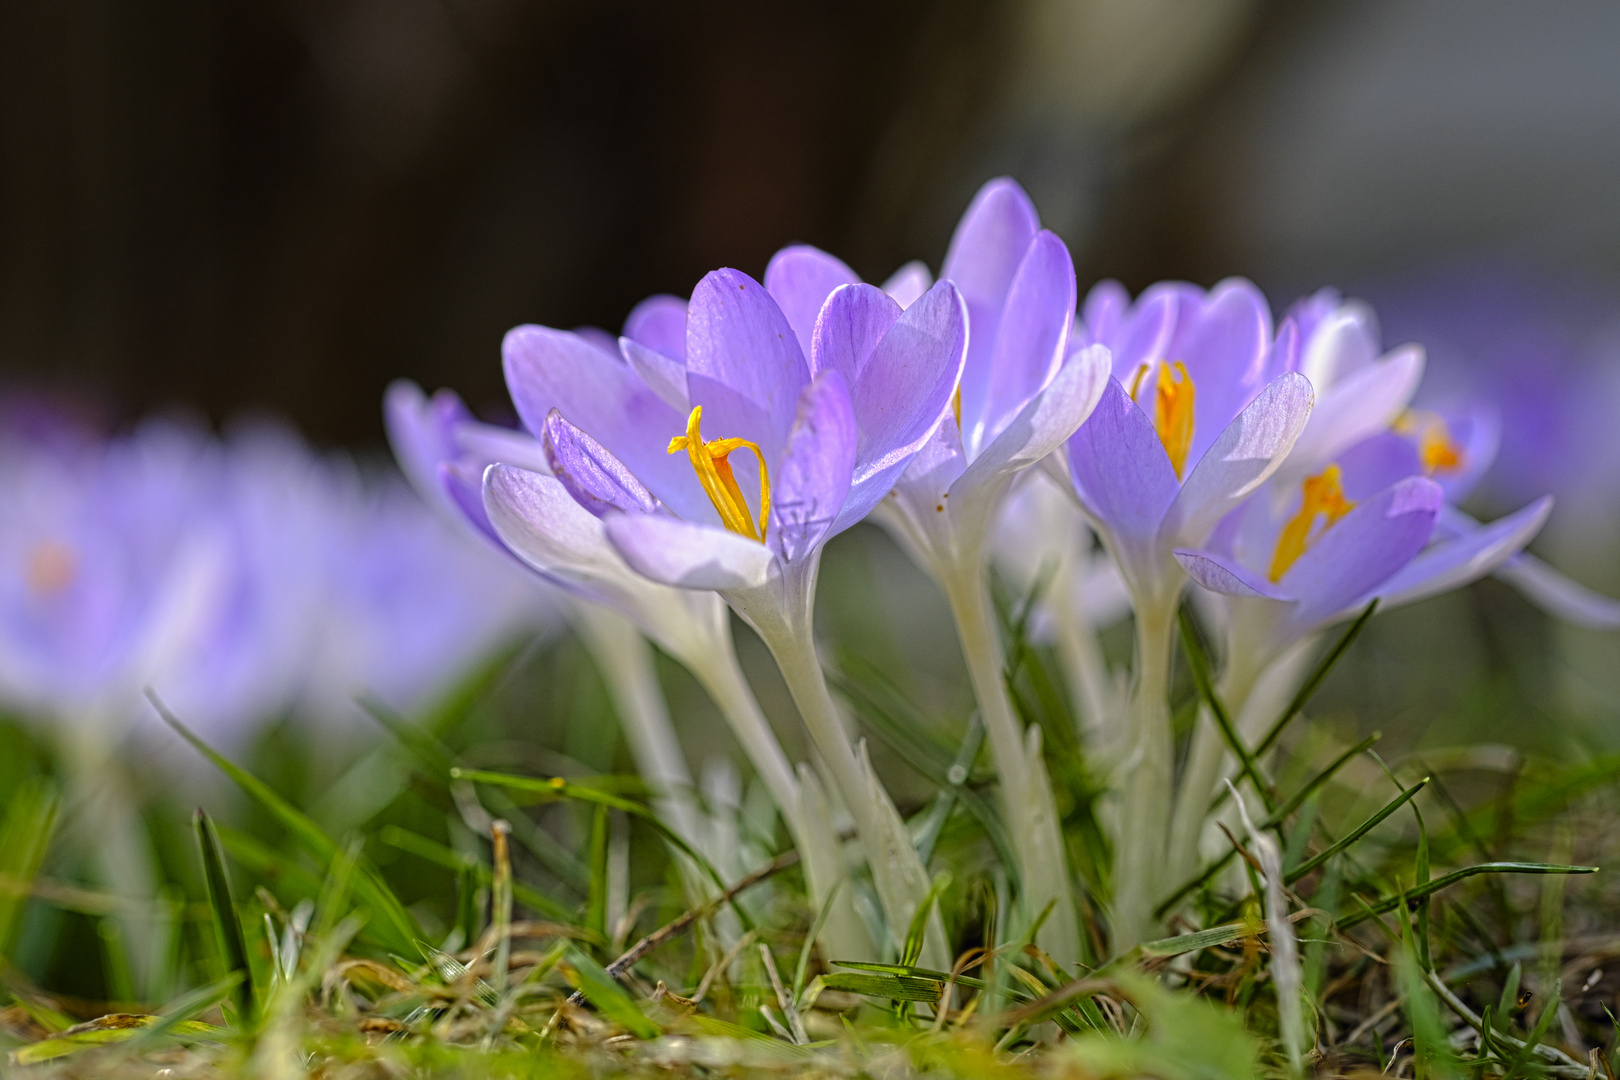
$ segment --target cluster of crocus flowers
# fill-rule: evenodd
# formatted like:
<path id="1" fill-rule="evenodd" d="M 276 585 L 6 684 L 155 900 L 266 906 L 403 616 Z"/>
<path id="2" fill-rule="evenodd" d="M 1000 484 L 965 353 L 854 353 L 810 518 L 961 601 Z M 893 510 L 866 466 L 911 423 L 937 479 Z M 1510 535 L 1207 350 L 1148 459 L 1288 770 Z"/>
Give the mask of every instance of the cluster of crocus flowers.
<path id="1" fill-rule="evenodd" d="M 869 515 L 887 528 L 948 597 L 991 749 L 1022 896 L 1019 912 L 1060 962 L 1080 960 L 1070 873 L 1038 730 L 1026 730 L 1012 707 L 986 578 L 989 555 L 1014 580 L 1034 582 L 1033 561 L 1052 562 L 1058 592 L 1042 597 L 1039 630 L 1060 643 L 1082 719 L 1081 735 L 1116 790 L 1111 947 L 1124 948 L 1153 930 L 1152 911 L 1196 848 L 1226 749 L 1201 717 L 1178 789 L 1168 702 L 1172 628 L 1190 587 L 1223 634 L 1221 693 L 1242 713 L 1256 684 L 1286 684 L 1299 655 L 1321 630 L 1369 604 L 1409 601 L 1515 565 L 1550 572 L 1521 553 L 1549 512 L 1545 500 L 1484 526 L 1453 507 L 1489 464 L 1496 433 L 1489 414 L 1413 411 L 1424 355 L 1414 345 L 1383 352 L 1370 309 L 1325 291 L 1303 301 L 1275 325 L 1266 298 L 1248 281 L 1156 285 L 1135 299 L 1111 282 L 1078 299 L 1071 257 L 1012 180 L 995 180 L 981 189 L 957 229 L 938 282 L 913 263 L 878 288 L 815 247 L 783 248 L 759 281 L 731 268 L 709 273 L 686 300 L 655 296 L 632 311 L 621 337 L 527 326 L 510 331 L 503 346 L 507 385 L 527 432 L 494 432 L 472 422 L 452 399 L 397 390 L 396 446 L 425 489 L 546 578 L 591 605 L 611 608 L 684 663 L 717 694 L 751 698 L 736 671 L 721 601 L 760 635 L 782 671 L 836 799 L 852 817 L 892 945 L 925 897 L 928 876 L 905 826 L 829 692 L 811 630 L 821 552 L 831 539 Z M 732 723 L 804 846 L 827 812 L 815 768 L 789 770 L 763 722 L 740 716 Z M 1135 615 L 1135 673 L 1128 692 L 1105 668 L 1093 628 L 1128 609 Z M 837 853 L 807 851 L 814 893 L 824 898 Z M 938 963 L 937 924 L 923 954 Z"/>

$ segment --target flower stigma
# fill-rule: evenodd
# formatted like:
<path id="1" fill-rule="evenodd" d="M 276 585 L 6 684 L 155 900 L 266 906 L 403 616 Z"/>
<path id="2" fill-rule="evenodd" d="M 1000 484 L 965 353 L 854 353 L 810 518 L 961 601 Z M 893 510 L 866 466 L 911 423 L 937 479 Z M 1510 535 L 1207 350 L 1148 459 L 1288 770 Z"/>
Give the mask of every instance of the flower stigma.
<path id="1" fill-rule="evenodd" d="M 700 432 L 701 406 L 695 406 L 689 416 L 686 435 L 673 437 L 668 445 L 668 453 L 687 452 L 697 478 L 729 531 L 763 542 L 770 509 L 770 487 L 767 467 L 762 451 L 756 443 L 738 438 L 724 438 L 704 442 Z M 760 509 L 757 530 L 746 501 L 737 483 L 728 459 L 729 454 L 743 448 L 751 450 L 757 458 L 760 472 Z"/>
<path id="2" fill-rule="evenodd" d="M 1153 415 L 1155 428 L 1165 449 L 1178 480 L 1182 479 L 1194 434 L 1196 388 L 1183 362 L 1177 361 L 1172 364 L 1161 362 L 1158 366 Z M 1133 400 L 1137 400 L 1141 384 L 1152 365 L 1144 363 L 1137 370 L 1133 378 L 1130 393 Z"/>
<path id="3" fill-rule="evenodd" d="M 1337 465 L 1330 465 L 1320 474 L 1306 478 L 1302 483 L 1302 506 L 1280 532 L 1268 576 L 1272 582 L 1278 582 L 1318 538 L 1355 507 L 1356 503 L 1345 498 L 1341 485 L 1341 471 Z M 1314 532 L 1318 516 L 1326 518 L 1320 530 Z"/>
<path id="4" fill-rule="evenodd" d="M 28 557 L 25 578 L 30 589 L 37 594 L 52 596 L 59 594 L 68 588 L 77 576 L 78 560 L 72 549 L 62 542 L 54 540 L 43 540 L 34 546 Z"/>

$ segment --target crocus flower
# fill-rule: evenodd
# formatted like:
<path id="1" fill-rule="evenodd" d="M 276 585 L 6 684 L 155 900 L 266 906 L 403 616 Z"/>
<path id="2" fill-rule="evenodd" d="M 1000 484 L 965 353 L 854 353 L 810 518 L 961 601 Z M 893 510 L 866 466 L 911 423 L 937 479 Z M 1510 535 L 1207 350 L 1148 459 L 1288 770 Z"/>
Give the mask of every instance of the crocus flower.
<path id="1" fill-rule="evenodd" d="M 1186 579 L 1173 551 L 1203 544 L 1218 523 L 1281 466 L 1312 415 L 1311 382 L 1285 362 L 1293 333 L 1273 338 L 1269 308 L 1257 289 L 1246 281 L 1229 280 L 1209 292 L 1176 282 L 1153 286 L 1132 305 L 1116 283 L 1099 284 L 1087 298 L 1077 336 L 1110 347 L 1114 371 L 1094 412 L 1067 443 L 1067 464 L 1079 502 L 1121 570 L 1133 598 L 1137 637 L 1131 744 L 1116 782 L 1125 793 L 1123 819 L 1132 823 L 1117 860 L 1115 910 L 1116 947 L 1129 947 L 1147 933 L 1159 890 L 1170 814 L 1173 739 L 1168 710 L 1169 653 L 1174 611 Z"/>
<path id="2" fill-rule="evenodd" d="M 1441 359 L 1437 389 L 1420 395 L 1430 404 L 1409 409 L 1423 365 L 1408 362 L 1417 346 L 1404 346 L 1379 358 L 1379 323 L 1371 308 L 1326 288 L 1294 306 L 1288 317 L 1299 329 L 1298 367 L 1311 381 L 1320 397 L 1311 422 L 1279 475 L 1295 481 L 1320 470 L 1337 452 L 1376 432 L 1391 429 L 1417 447 L 1423 473 L 1439 483 L 1447 499 L 1438 530 L 1461 537 L 1481 526 L 1457 509 L 1490 476 L 1504 494 L 1525 491 L 1527 478 L 1575 507 L 1589 504 L 1601 482 L 1573 477 L 1604 475 L 1593 463 L 1611 455 L 1620 441 L 1591 419 L 1591 402 L 1613 399 L 1574 359 L 1568 324 L 1582 318 L 1569 303 L 1537 295 L 1542 288 L 1491 280 L 1464 288 L 1442 298 L 1395 296 L 1403 327 L 1420 330 Z M 1583 587 L 1529 553 L 1517 553 L 1493 572 L 1553 615 L 1572 624 L 1598 629 L 1620 628 L 1620 603 Z M 1314 439 L 1321 417 L 1335 413 L 1328 401 L 1345 396 L 1357 400 L 1361 424 L 1341 425 L 1335 440 Z M 1497 453 L 1506 420 L 1511 452 L 1504 484 L 1495 482 Z M 1376 381 L 1382 389 L 1364 393 Z"/>
<path id="3" fill-rule="evenodd" d="M 229 568 L 228 551 L 217 523 L 198 513 L 202 506 L 190 481 L 212 451 L 195 433 L 174 425 L 151 423 L 126 438 L 105 442 L 87 435 L 62 435 L 47 442 L 6 440 L 0 450 L 0 556 L 9 570 L 0 576 L 0 693 L 16 709 L 58 721 L 65 736 L 110 748 L 118 726 L 143 713 L 142 689 L 201 644 L 216 613 L 218 588 Z"/>
<path id="4" fill-rule="evenodd" d="M 818 311 L 807 352 L 778 302 L 758 282 L 733 269 L 707 274 L 694 291 L 686 315 L 684 352 L 624 348 L 631 365 L 616 364 L 577 335 L 535 326 L 511 331 L 504 346 L 508 386 L 524 424 L 544 435 L 554 477 L 585 510 L 600 516 L 608 537 L 630 566 L 655 582 L 720 593 L 761 635 L 773 653 L 862 835 L 890 926 L 904 926 L 927 888 L 925 875 L 892 805 L 846 739 L 815 656 L 810 617 L 820 553 L 828 538 L 864 518 L 926 441 L 948 406 L 966 347 L 966 318 L 955 286 L 941 282 L 906 310 L 876 287 L 856 284 L 837 288 Z M 495 469 L 485 479 L 491 515 L 528 521 L 531 532 L 553 536 L 567 527 L 555 508 L 524 497 L 511 470 Z M 656 364 L 663 376 L 639 375 Z"/>
<path id="5" fill-rule="evenodd" d="M 1332 624 L 1351 617 L 1374 599 L 1389 607 L 1455 588 L 1486 575 L 1522 550 L 1544 524 L 1552 504 L 1546 497 L 1499 521 L 1461 533 L 1441 531 L 1446 491 L 1427 474 L 1432 458 L 1420 438 L 1389 431 L 1348 449 L 1319 473 L 1293 485 L 1277 478 L 1232 514 L 1202 550 L 1178 549 L 1176 558 L 1199 585 L 1227 598 L 1224 622 L 1226 666 L 1221 679 L 1220 696 L 1236 718 L 1239 738 L 1254 739 L 1253 724 L 1271 719 L 1244 708 L 1256 682 L 1285 656 Z M 1210 724 L 1199 727 L 1188 755 L 1172 836 L 1170 862 L 1176 876 L 1189 874 L 1227 748 Z"/>
<path id="6" fill-rule="evenodd" d="M 795 774 L 737 662 L 725 605 L 717 595 L 660 585 L 631 570 L 608 540 L 602 521 L 577 503 L 552 475 L 543 447 L 531 435 L 477 422 L 453 392 L 441 389 L 430 400 L 411 382 L 391 385 L 384 408 L 396 456 L 417 487 L 450 518 L 477 532 L 572 597 L 571 615 L 601 668 L 626 726 L 642 777 L 664 793 L 671 820 L 684 835 L 698 837 L 700 811 L 691 795 L 692 784 L 643 642 L 625 637 L 631 625 L 688 668 L 714 699 L 776 803 L 805 859 L 810 893 L 818 906 L 845 873 L 835 831 L 827 825 L 825 805 L 814 775 Z M 626 323 L 625 348 L 649 349 L 684 337 L 685 303 L 673 297 L 654 297 L 638 306 Z M 825 927 L 827 943 L 847 955 L 865 955 L 870 945 L 848 898 L 837 901 Z M 486 471 L 501 495 L 486 508 L 482 489 Z M 587 338 L 606 362 L 621 367 L 624 362 Z M 709 851 L 722 860 L 730 852 Z"/>
<path id="7" fill-rule="evenodd" d="M 1042 944 L 1064 964 L 1078 959 L 1079 941 L 1058 820 L 1039 745 L 1039 732 L 1016 719 L 1002 676 L 1002 652 L 986 586 L 986 545 L 1001 503 L 1015 477 L 1062 445 L 1094 407 L 1110 369 L 1107 348 L 1068 349 L 1077 293 L 1072 260 L 1060 238 L 1040 228 L 1035 208 L 1017 183 L 1003 177 L 980 189 L 955 232 L 941 275 L 961 289 L 969 315 L 969 347 L 953 409 L 900 480 L 879 519 L 946 589 L 990 742 L 1019 857 L 1027 914 L 1032 917 L 1054 900 L 1059 901 L 1042 929 Z"/>

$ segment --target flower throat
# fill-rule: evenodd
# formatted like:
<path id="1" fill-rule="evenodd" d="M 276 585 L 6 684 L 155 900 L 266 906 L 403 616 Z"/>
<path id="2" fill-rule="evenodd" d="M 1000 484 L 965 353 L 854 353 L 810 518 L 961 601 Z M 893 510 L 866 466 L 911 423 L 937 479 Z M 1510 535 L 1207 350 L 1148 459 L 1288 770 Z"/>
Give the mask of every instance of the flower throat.
<path id="1" fill-rule="evenodd" d="M 1154 427 L 1165 449 L 1178 481 L 1183 479 L 1186 462 L 1194 436 L 1196 388 L 1183 362 L 1158 363 L 1153 412 Z M 1143 364 L 1138 368 L 1132 381 L 1130 393 L 1133 400 L 1138 400 L 1138 394 L 1145 376 L 1153 365 Z"/>

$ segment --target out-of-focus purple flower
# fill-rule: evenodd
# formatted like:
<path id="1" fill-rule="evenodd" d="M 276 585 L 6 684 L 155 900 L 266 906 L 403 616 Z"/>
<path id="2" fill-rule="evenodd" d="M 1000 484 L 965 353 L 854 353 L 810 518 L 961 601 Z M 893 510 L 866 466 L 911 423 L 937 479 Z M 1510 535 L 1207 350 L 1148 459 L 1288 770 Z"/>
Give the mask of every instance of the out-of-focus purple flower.
<path id="1" fill-rule="evenodd" d="M 1269 309 L 1259 291 L 1246 281 L 1230 280 L 1207 293 L 1191 285 L 1168 283 L 1152 287 L 1132 305 L 1117 283 L 1100 284 L 1087 298 L 1079 334 L 1112 350 L 1114 372 L 1095 411 L 1068 442 L 1068 462 L 1076 492 L 1131 587 L 1136 603 L 1166 610 L 1174 603 L 1184 579 L 1172 553 L 1175 548 L 1201 546 L 1218 522 L 1276 472 L 1308 424 L 1314 397 L 1310 381 L 1277 357 L 1289 352 L 1291 333 L 1273 341 Z"/>
<path id="2" fill-rule="evenodd" d="M 1559 500 L 1560 518 L 1581 523 L 1615 513 L 1620 497 L 1611 479 L 1620 468 L 1620 368 L 1614 361 L 1620 350 L 1620 295 L 1591 281 L 1498 263 L 1428 271 L 1372 286 L 1384 324 L 1403 335 L 1424 341 L 1430 357 L 1430 372 L 1417 404 L 1438 413 L 1481 406 L 1495 409 L 1501 420 L 1501 454 L 1478 490 L 1489 505 L 1510 505 L 1549 492 Z"/>
<path id="3" fill-rule="evenodd" d="M 1423 390 L 1428 406 L 1400 410 L 1386 425 L 1415 451 L 1413 470 L 1439 483 L 1447 500 L 1436 534 L 1459 538 L 1477 533 L 1481 524 L 1457 509 L 1483 482 L 1488 487 L 1505 468 L 1510 480 L 1496 490 L 1524 490 L 1526 460 L 1497 460 L 1505 423 L 1518 432 L 1518 447 L 1545 485 L 1536 494 L 1551 491 L 1577 508 L 1594 506 L 1592 457 L 1620 462 L 1620 439 L 1611 423 L 1583 423 L 1595 400 L 1607 416 L 1601 382 L 1573 364 L 1574 346 L 1568 339 L 1578 305 L 1567 296 L 1554 300 L 1535 287 L 1505 288 L 1505 281 L 1475 281 L 1476 301 L 1432 310 L 1418 302 L 1419 317 L 1412 317 L 1413 297 L 1396 297 L 1396 309 L 1408 312 L 1402 326 L 1436 333 L 1434 379 L 1440 388 Z M 1379 343 L 1378 321 L 1369 306 L 1325 289 L 1292 308 L 1289 318 L 1302 328 L 1299 368 L 1330 396 L 1368 378 Z M 1517 553 L 1493 572 L 1552 614 L 1568 622 L 1597 629 L 1620 628 L 1620 603 L 1579 585 L 1528 553 Z M 1321 403 L 1277 480 L 1295 482 L 1323 468 L 1325 447 L 1310 438 L 1326 407 Z M 1388 404 L 1405 403 L 1409 390 L 1383 395 Z M 1478 351 L 1466 367 L 1457 350 L 1464 345 Z M 1391 352 L 1383 363 L 1391 366 L 1410 346 Z M 1391 392 L 1401 377 L 1397 374 L 1383 384 Z M 1620 406 L 1619 383 L 1609 401 Z M 1370 421 L 1377 410 L 1363 410 Z"/>
<path id="4" fill-rule="evenodd" d="M 200 645 L 217 611 L 219 586 L 229 567 L 221 531 L 199 516 L 193 478 L 213 466 L 212 448 L 174 424 L 148 424 L 130 437 L 107 442 L 66 433 L 47 439 L 7 439 L 0 446 L 0 607 L 0 692 L 14 708 L 64 721 L 105 724 L 126 721 L 140 712 L 142 689 Z"/>
<path id="5" fill-rule="evenodd" d="M 369 691 L 401 711 L 420 707 L 510 636 L 555 624 L 556 612 L 532 577 L 428 511 L 416 494 L 395 480 L 368 483 L 356 474 L 336 472 L 329 478 L 331 500 L 319 576 L 324 596 L 313 666 L 304 696 L 304 708 L 319 716 L 352 715 L 355 695 Z"/>
<path id="6" fill-rule="evenodd" d="M 1491 525 L 1437 538 L 1445 496 L 1442 486 L 1427 476 L 1420 447 L 1398 434 L 1386 432 L 1349 449 L 1321 472 L 1294 485 L 1275 480 L 1227 518 L 1204 549 L 1177 549 L 1176 557 L 1194 580 L 1210 590 L 1238 599 L 1231 616 L 1229 651 L 1258 671 L 1296 641 L 1352 614 L 1376 597 L 1388 606 L 1430 596 L 1485 576 L 1532 540 L 1552 508 L 1546 497 Z"/>

